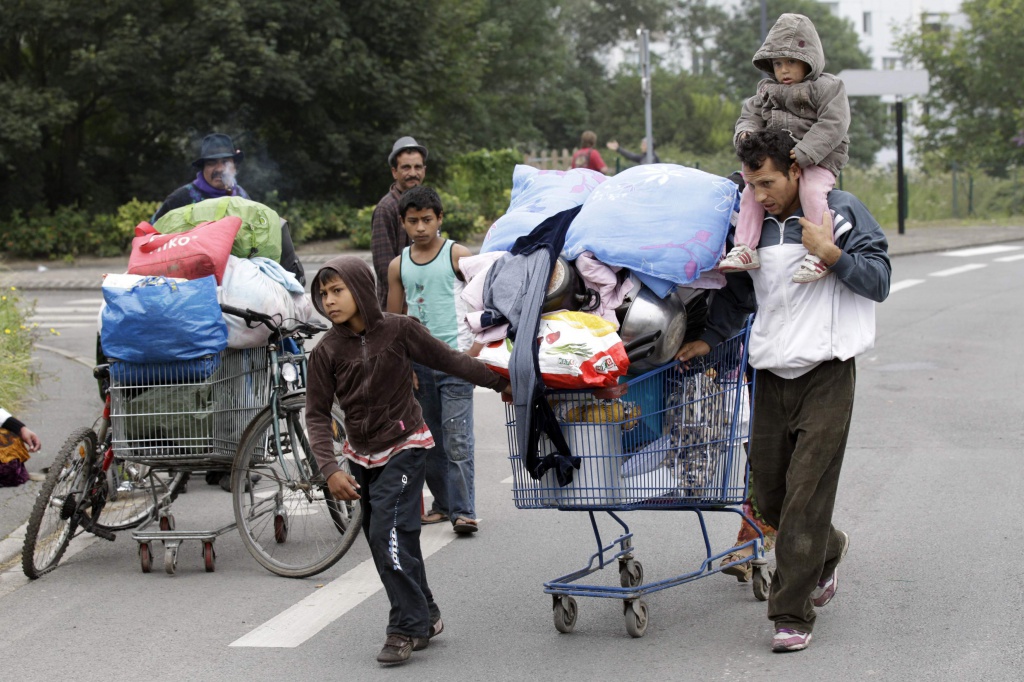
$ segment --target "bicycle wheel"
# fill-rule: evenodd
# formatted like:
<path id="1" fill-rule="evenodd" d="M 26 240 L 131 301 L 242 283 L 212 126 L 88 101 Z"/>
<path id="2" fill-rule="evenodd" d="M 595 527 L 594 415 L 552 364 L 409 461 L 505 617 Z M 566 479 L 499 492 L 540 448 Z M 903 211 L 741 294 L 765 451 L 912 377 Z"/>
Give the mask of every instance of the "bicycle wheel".
<path id="1" fill-rule="evenodd" d="M 156 514 L 162 508 L 169 505 L 176 496 L 185 474 L 180 472 L 156 471 L 145 465 L 114 459 L 105 476 L 106 501 L 94 525 L 100 528 L 113 531 L 135 528 Z"/>
<path id="2" fill-rule="evenodd" d="M 55 568 L 66 550 L 77 529 L 78 513 L 86 493 L 92 465 L 96 456 L 97 440 L 95 432 L 89 428 L 83 428 L 71 434 L 59 451 L 51 466 L 30 514 L 22 556 L 23 569 L 28 578 L 35 579 Z"/>
<path id="3" fill-rule="evenodd" d="M 281 439 L 274 438 L 275 420 L 269 408 L 260 413 L 247 428 L 235 457 L 231 474 L 235 520 L 245 546 L 258 562 L 273 573 L 286 577 L 301 578 L 315 575 L 331 567 L 346 553 L 360 532 L 361 508 L 358 501 L 346 502 L 334 500 L 310 450 L 305 428 L 305 395 L 299 394 L 282 399 L 276 421 Z M 332 410 L 335 439 L 335 454 L 340 458 L 344 432 L 340 410 Z"/>

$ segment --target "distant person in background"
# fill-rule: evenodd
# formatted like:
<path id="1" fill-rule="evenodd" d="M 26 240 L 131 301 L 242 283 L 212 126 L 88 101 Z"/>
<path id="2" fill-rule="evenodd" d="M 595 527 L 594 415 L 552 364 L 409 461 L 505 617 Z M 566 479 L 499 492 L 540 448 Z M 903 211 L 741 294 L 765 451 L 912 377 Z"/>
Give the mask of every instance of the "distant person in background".
<path id="1" fill-rule="evenodd" d="M 149 222 L 154 223 L 168 211 L 212 198 L 227 196 L 239 196 L 249 200 L 249 196 L 243 188 L 237 184 L 237 165 L 241 163 L 245 154 L 234 146 L 231 138 L 227 135 L 219 133 L 211 133 L 202 140 L 200 154 L 191 164 L 197 171 L 195 179 L 172 192 L 164 201 Z"/>
<path id="2" fill-rule="evenodd" d="M 610 175 L 611 170 L 604 161 L 596 148 L 597 136 L 593 131 L 588 130 L 581 133 L 580 148 L 572 155 L 571 166 L 573 169 L 580 168 L 585 168 Z"/>
<path id="3" fill-rule="evenodd" d="M 637 164 L 647 164 L 647 137 L 641 139 L 640 144 L 641 153 L 634 153 L 620 147 L 619 143 L 614 140 L 608 141 L 606 144 L 607 148 L 618 153 L 625 158 Z M 655 150 L 652 147 L 652 158 L 651 163 L 659 163 L 661 162 Z"/>
<path id="4" fill-rule="evenodd" d="M 402 194 L 409 189 L 422 184 L 425 177 L 428 149 L 421 145 L 412 136 L 404 136 L 396 140 L 388 157 L 388 161 L 394 181 L 389 190 L 379 201 L 372 215 L 372 239 L 371 248 L 374 271 L 376 275 L 377 297 L 382 310 L 386 310 L 389 290 L 388 270 L 391 263 L 411 243 L 403 226 L 398 206 Z"/>

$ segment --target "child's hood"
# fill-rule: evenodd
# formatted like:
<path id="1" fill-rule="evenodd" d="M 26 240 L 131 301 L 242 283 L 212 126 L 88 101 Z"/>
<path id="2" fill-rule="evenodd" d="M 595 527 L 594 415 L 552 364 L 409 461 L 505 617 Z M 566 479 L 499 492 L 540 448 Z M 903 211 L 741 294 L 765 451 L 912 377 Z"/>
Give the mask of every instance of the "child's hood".
<path id="1" fill-rule="evenodd" d="M 755 67 L 774 78 L 774 71 L 770 60 L 780 58 L 795 58 L 810 65 L 810 71 L 805 80 L 814 80 L 824 71 L 825 57 L 821 41 L 811 20 L 800 14 L 787 13 L 781 15 L 768 34 L 763 44 L 754 56 L 752 62 Z"/>
<path id="2" fill-rule="evenodd" d="M 311 299 L 314 306 L 320 314 L 326 316 L 323 306 L 319 278 L 324 270 L 332 270 L 338 274 L 352 293 L 367 330 L 371 330 L 384 318 L 376 294 L 375 277 L 368 263 L 357 256 L 341 255 L 327 261 L 312 281 L 311 290 Z M 336 328 L 348 329 L 343 325 L 335 325 Z"/>

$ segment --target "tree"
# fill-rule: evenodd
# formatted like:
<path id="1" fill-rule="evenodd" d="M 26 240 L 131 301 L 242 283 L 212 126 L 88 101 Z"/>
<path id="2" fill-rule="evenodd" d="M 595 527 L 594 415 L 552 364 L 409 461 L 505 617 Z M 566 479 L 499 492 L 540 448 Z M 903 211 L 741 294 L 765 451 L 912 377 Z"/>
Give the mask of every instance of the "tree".
<path id="1" fill-rule="evenodd" d="M 944 165 L 955 162 L 967 166 L 977 166 L 995 174 L 1002 174 L 1024 162 L 1024 101 L 1019 86 L 1024 80 L 1024 26 L 1020 19 L 1024 10 L 1024 0 L 965 0 L 960 8 L 969 23 L 961 30 L 947 24 L 923 24 L 901 36 L 900 46 L 906 56 L 928 70 L 930 77 L 930 92 L 922 98 L 926 112 L 920 121 L 926 132 L 917 142 L 917 147 L 924 152 L 938 155 Z"/>

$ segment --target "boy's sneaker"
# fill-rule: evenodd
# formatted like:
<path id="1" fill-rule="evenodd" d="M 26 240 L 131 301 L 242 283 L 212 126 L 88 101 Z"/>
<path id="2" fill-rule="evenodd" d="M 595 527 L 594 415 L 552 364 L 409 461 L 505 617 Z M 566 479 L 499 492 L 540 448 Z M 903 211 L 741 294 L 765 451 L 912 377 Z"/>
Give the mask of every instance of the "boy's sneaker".
<path id="1" fill-rule="evenodd" d="M 760 268 L 759 257 L 756 250 L 742 244 L 734 247 L 719 263 L 716 269 L 721 272 L 731 272 L 751 270 Z"/>
<path id="2" fill-rule="evenodd" d="M 822 278 L 828 274 L 829 270 L 828 266 L 819 258 L 811 254 L 807 254 L 804 258 L 796 273 L 792 276 L 792 281 L 796 283 L 807 283 L 815 281 Z"/>
<path id="3" fill-rule="evenodd" d="M 772 651 L 777 653 L 794 651 L 798 651 L 807 648 L 812 638 L 812 634 L 808 632 L 803 632 L 788 628 L 777 628 L 772 641 Z"/>
<path id="4" fill-rule="evenodd" d="M 413 651 L 419 651 L 427 648 L 432 638 L 442 633 L 444 629 L 444 624 L 439 616 L 436 620 L 431 623 L 431 627 L 427 638 L 413 638 Z"/>
<path id="5" fill-rule="evenodd" d="M 843 541 L 838 562 L 830 576 L 818 582 L 816 587 L 811 594 L 811 599 L 814 606 L 818 608 L 822 607 L 829 603 L 835 595 L 837 591 L 837 570 L 839 563 L 841 563 L 848 550 L 850 542 L 849 535 L 843 531 L 839 531 L 843 537 Z"/>
<path id="6" fill-rule="evenodd" d="M 393 665 L 403 663 L 410 658 L 413 647 L 413 639 L 405 635 L 399 634 L 389 634 L 386 639 L 385 645 L 377 656 L 376 660 L 380 663 L 387 665 Z"/>

